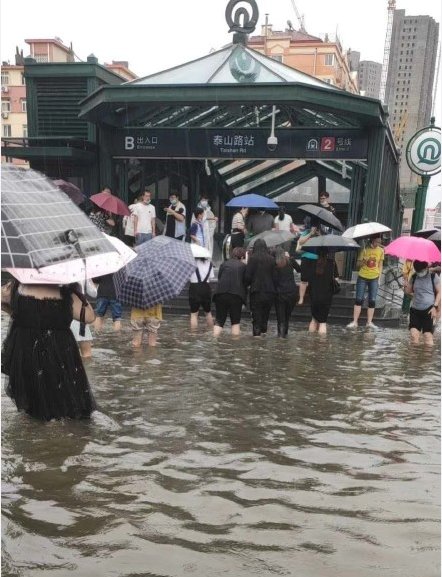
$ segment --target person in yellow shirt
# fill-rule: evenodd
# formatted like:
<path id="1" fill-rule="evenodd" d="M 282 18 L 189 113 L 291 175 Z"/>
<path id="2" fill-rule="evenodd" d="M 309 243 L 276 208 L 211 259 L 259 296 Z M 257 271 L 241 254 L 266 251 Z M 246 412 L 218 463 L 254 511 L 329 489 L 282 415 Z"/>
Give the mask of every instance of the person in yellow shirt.
<path id="1" fill-rule="evenodd" d="M 135 349 L 141 347 L 144 331 L 146 331 L 148 336 L 148 345 L 154 347 L 157 345 L 157 335 L 162 319 L 162 304 L 158 304 L 148 309 L 141 309 L 133 307 L 131 310 L 130 322 L 133 333 L 132 345 Z"/>
<path id="2" fill-rule="evenodd" d="M 370 237 L 368 245 L 359 252 L 357 263 L 359 270 L 356 286 L 356 296 L 353 314 L 353 321 L 346 328 L 357 328 L 366 290 L 368 290 L 367 328 L 376 328 L 373 322 L 374 313 L 379 281 L 382 271 L 384 256 L 384 250 L 381 244 L 381 239 L 380 235 L 374 235 Z"/>

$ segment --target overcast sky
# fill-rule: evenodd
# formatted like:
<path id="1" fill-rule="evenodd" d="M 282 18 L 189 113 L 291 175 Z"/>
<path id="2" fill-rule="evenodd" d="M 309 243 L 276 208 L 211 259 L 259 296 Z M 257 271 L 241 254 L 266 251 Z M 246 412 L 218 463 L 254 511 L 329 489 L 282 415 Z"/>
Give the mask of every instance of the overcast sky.
<path id="1" fill-rule="evenodd" d="M 23 50 L 25 57 L 29 51 L 24 39 L 59 37 L 67 46 L 72 42 L 75 54 L 84 61 L 91 52 L 104 64 L 116 60 L 127 60 L 131 69 L 139 76 L 144 76 L 202 56 L 229 43 L 231 39 L 225 19 L 225 9 L 229 0 L 77 0 L 73 2 L 50 0 L 1 0 L 1 60 L 14 62 L 15 46 Z M 362 59 L 382 62 L 387 20 L 387 0 L 295 0 L 298 11 L 303 16 L 307 32 L 313 35 L 338 33 L 344 49 L 359 50 Z M 289 19 L 297 29 L 298 23 L 292 0 L 257 0 L 259 11 L 258 34 L 268 12 L 273 29 L 284 30 Z M 396 0 L 397 9 L 404 9 L 408 15 L 432 15 L 437 22 L 441 22 L 440 0 Z M 440 174 L 431 180 L 427 206 L 434 206 L 440 198 Z M 436 124 L 441 125 L 440 74 L 439 88 L 435 106 Z"/>

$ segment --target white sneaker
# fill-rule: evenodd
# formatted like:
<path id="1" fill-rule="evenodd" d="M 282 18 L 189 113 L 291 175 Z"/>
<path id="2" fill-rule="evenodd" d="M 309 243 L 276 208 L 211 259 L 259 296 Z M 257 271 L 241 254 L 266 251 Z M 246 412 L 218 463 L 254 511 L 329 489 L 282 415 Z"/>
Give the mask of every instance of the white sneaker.
<path id="1" fill-rule="evenodd" d="M 357 328 L 358 326 L 357 322 L 353 321 L 347 325 L 346 328 Z"/>
<path id="2" fill-rule="evenodd" d="M 366 324 L 366 328 L 373 329 L 378 329 L 378 326 L 371 322 L 370 322 Z"/>

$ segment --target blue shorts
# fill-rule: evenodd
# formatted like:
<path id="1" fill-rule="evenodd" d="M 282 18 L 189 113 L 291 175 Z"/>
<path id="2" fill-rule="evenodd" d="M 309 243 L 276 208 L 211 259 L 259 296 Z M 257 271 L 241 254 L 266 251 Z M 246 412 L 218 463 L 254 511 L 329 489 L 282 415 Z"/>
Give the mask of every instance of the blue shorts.
<path id="1" fill-rule="evenodd" d="M 110 307 L 113 321 L 121 320 L 122 314 L 122 306 L 120 302 L 116 300 L 102 297 L 96 299 L 96 307 L 95 312 L 98 317 L 104 317 L 107 311 L 108 307 Z"/>
<path id="2" fill-rule="evenodd" d="M 135 238 L 135 246 L 138 246 L 143 243 L 151 239 L 152 239 L 152 233 L 139 233 Z"/>
<path id="3" fill-rule="evenodd" d="M 356 284 L 356 300 L 355 298 L 357 304 L 362 304 L 364 299 L 365 293 L 366 288 L 368 288 L 368 300 L 370 308 L 374 308 L 378 290 L 379 280 L 378 278 L 374 279 L 365 279 L 358 276 Z"/>

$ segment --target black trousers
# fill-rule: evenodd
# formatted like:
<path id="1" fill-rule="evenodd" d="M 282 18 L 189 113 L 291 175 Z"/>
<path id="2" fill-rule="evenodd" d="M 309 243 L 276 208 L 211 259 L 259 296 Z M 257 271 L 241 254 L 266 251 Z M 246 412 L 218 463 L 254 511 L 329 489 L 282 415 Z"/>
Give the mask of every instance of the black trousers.
<path id="1" fill-rule="evenodd" d="M 275 295 L 272 293 L 257 292 L 250 295 L 250 306 L 252 314 L 253 336 L 257 336 L 267 332 L 268 322 L 271 309 L 274 302 Z"/>
<path id="2" fill-rule="evenodd" d="M 277 294 L 275 301 L 275 305 L 277 321 L 278 332 L 278 336 L 285 337 L 287 336 L 290 318 L 295 304 L 296 294 L 294 291 L 293 293 Z"/>

